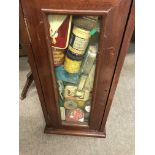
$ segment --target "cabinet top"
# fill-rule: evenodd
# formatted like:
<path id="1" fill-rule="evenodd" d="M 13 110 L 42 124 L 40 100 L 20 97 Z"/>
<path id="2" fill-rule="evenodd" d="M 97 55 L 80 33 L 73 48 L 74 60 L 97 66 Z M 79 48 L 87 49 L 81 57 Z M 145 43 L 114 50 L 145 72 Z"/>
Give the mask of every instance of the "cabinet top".
<path id="1" fill-rule="evenodd" d="M 105 10 L 110 8 L 118 4 L 122 0 L 25 0 L 27 1 L 23 0 L 21 0 L 26 2 L 24 3 L 32 3 L 30 4 L 35 5 L 38 7 L 36 8 L 45 9 L 43 8 L 48 9 L 61 9 L 82 10 L 80 9 L 89 10 L 101 10 L 105 9 Z"/>

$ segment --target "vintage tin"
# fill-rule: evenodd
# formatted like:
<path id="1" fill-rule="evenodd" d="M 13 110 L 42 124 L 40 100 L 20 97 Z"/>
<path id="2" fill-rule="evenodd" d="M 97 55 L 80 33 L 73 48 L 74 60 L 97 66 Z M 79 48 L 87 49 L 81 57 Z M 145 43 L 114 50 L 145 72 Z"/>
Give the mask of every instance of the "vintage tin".
<path id="1" fill-rule="evenodd" d="M 66 92 L 65 94 L 65 98 L 66 100 L 64 105 L 66 109 L 74 109 L 78 107 L 80 108 L 84 108 L 85 102 L 84 100 L 79 100 L 79 98 L 75 97 L 75 93 L 76 89 L 72 88 L 74 89 L 70 88 L 72 89 L 70 93 L 69 91 L 68 93 L 73 95 L 71 96 L 66 96 Z"/>
<path id="2" fill-rule="evenodd" d="M 65 108 L 68 109 L 74 109 L 78 107 L 79 108 L 80 108 L 84 109 L 85 103 L 86 102 L 82 100 L 78 100 L 78 99 L 74 97 L 75 98 L 73 98 L 70 100 L 67 101 L 75 102 L 76 104 L 77 105 L 73 105 L 74 103 L 69 104 L 65 102 Z"/>
<path id="3" fill-rule="evenodd" d="M 84 86 L 88 76 L 86 75 L 81 75 L 79 81 L 78 85 L 78 89 L 79 91 L 82 90 Z"/>
<path id="4" fill-rule="evenodd" d="M 82 109 L 78 108 L 71 110 L 66 110 L 66 121 L 80 122 L 84 122 L 84 111 Z"/>
<path id="5" fill-rule="evenodd" d="M 77 88 L 76 86 L 68 85 L 66 87 L 65 85 L 64 97 L 67 98 L 74 97 L 76 92 Z"/>
<path id="6" fill-rule="evenodd" d="M 84 108 L 85 102 L 85 101 L 80 100 L 76 100 L 77 106 L 80 108 Z"/>
<path id="7" fill-rule="evenodd" d="M 93 88 L 93 86 L 95 75 L 95 71 L 96 65 L 94 64 L 91 69 L 89 73 L 84 86 L 84 90 L 87 90 L 91 92 Z"/>
<path id="8" fill-rule="evenodd" d="M 63 96 L 64 92 L 64 85 L 62 80 L 57 80 L 58 89 L 59 91 L 58 90 L 59 94 L 59 105 L 63 107 L 64 105 L 64 94 Z"/>
<path id="9" fill-rule="evenodd" d="M 77 103 L 75 101 L 71 100 L 66 100 L 64 104 L 64 106 L 65 108 L 70 110 L 73 109 L 77 108 Z"/>
<path id="10" fill-rule="evenodd" d="M 64 59 L 65 53 L 64 55 L 64 50 L 60 49 L 52 48 L 53 55 L 54 65 L 57 66 L 62 65 L 64 63 Z"/>
<path id="11" fill-rule="evenodd" d="M 60 107 L 61 120 L 65 120 L 65 108 L 64 107 Z"/>
<path id="12" fill-rule="evenodd" d="M 88 45 L 90 37 L 90 32 L 88 30 L 84 29 L 81 28 L 74 25 L 73 30 L 71 34 L 69 45 L 74 49 L 79 50 L 77 51 L 82 51 L 82 53 L 84 53 Z"/>
<path id="13" fill-rule="evenodd" d="M 86 74 L 86 75 L 89 74 L 90 71 L 96 59 L 97 49 L 97 47 L 95 46 L 89 46 L 87 54 L 85 57 L 85 58 L 81 67 L 81 73 Z"/>
<path id="14" fill-rule="evenodd" d="M 77 84 L 78 83 L 79 75 L 80 74 L 71 74 L 67 72 L 64 70 L 64 66 L 57 66 L 59 67 L 55 67 L 55 72 L 57 80 L 61 80 L 65 82 L 68 82 L 73 84 Z"/>
<path id="15" fill-rule="evenodd" d="M 76 25 L 78 27 L 91 31 L 93 29 L 97 29 L 95 30 L 99 31 L 99 27 L 100 23 L 99 25 L 99 20 L 98 16 L 82 16 L 80 17 L 74 18 L 73 23 L 74 21 L 74 25 Z"/>
<path id="16" fill-rule="evenodd" d="M 79 91 L 77 90 L 77 86 L 72 86 L 69 85 L 65 86 L 65 88 L 64 95 L 65 99 L 75 100 L 86 101 L 88 100 L 90 96 L 90 92 L 86 90 L 84 91 Z"/>
<path id="17" fill-rule="evenodd" d="M 77 90 L 75 95 L 76 99 L 84 101 L 87 101 L 88 100 L 90 96 L 90 92 L 86 90 L 79 91 Z"/>
<path id="18" fill-rule="evenodd" d="M 74 55 L 71 51 L 68 50 L 66 54 L 64 65 L 64 69 L 69 73 L 74 73 L 72 74 L 77 73 L 81 70 L 80 69 L 83 58 L 83 56 Z"/>
<path id="19" fill-rule="evenodd" d="M 79 72 L 82 61 L 73 60 L 71 59 L 67 56 L 65 58 L 64 69 L 69 73 L 78 73 Z"/>
<path id="20" fill-rule="evenodd" d="M 70 45 L 68 48 L 73 54 L 77 55 L 81 55 L 85 54 L 85 51 L 83 50 L 78 50 L 74 48 L 73 49 Z"/>
<path id="21" fill-rule="evenodd" d="M 70 34 L 72 22 L 72 16 L 64 15 L 57 15 L 51 14 L 53 15 L 48 15 L 49 30 L 51 39 L 51 43 L 52 47 L 59 49 L 66 49 L 68 47 Z"/>

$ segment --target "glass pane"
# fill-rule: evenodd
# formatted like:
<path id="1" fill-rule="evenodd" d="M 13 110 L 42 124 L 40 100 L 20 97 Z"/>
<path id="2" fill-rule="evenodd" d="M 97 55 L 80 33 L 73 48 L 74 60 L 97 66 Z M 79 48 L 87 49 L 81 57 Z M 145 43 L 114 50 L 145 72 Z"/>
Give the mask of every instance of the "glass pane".
<path id="1" fill-rule="evenodd" d="M 90 114 L 91 108 L 92 93 L 93 87 L 94 77 L 96 65 L 96 57 L 98 50 L 98 43 L 99 39 L 100 27 L 99 28 L 101 17 L 95 16 L 80 16 L 58 15 L 54 15 L 52 14 L 48 16 L 50 40 L 52 50 L 55 74 L 57 82 L 59 94 L 59 103 L 62 121 L 71 122 L 88 122 Z"/>

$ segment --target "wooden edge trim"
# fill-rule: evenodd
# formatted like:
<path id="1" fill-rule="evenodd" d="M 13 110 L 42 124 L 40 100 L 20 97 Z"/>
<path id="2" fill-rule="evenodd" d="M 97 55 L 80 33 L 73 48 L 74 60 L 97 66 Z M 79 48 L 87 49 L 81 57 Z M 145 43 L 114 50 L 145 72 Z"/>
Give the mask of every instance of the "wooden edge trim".
<path id="1" fill-rule="evenodd" d="M 44 132 L 44 133 L 49 134 L 53 134 L 68 135 L 79 136 L 94 137 L 102 138 L 106 138 L 106 132 L 105 130 L 102 132 L 90 130 L 80 131 L 82 130 L 75 130 L 77 131 L 71 130 L 60 129 L 48 128 L 46 125 Z"/>
<path id="2" fill-rule="evenodd" d="M 45 9 L 43 8 L 40 10 L 48 14 L 50 13 L 59 14 L 64 14 L 79 15 L 84 15 L 82 14 L 87 15 L 93 15 L 91 14 L 96 15 L 103 15 L 109 12 L 113 7 L 109 7 L 108 9 L 102 10 L 72 10 L 58 9 Z"/>
<path id="3" fill-rule="evenodd" d="M 110 91 L 107 102 L 103 118 L 101 125 L 100 131 L 103 131 L 105 126 L 110 109 L 110 108 L 112 104 L 112 100 L 118 83 L 120 72 L 121 74 L 121 70 L 125 59 L 125 56 L 127 52 L 132 35 L 134 30 L 135 14 L 135 0 L 133 0 L 132 5 L 131 3 L 130 13 L 128 19 L 127 25 L 124 35 L 124 39 L 122 43 L 120 52 L 118 58 L 116 66 L 114 73 L 113 80 L 111 86 Z"/>

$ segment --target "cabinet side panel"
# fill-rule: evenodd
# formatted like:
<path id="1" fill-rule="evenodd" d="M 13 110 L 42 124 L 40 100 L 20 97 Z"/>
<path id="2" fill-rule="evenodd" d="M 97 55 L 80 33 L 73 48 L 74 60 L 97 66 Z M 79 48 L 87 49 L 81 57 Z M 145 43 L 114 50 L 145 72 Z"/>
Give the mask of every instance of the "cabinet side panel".
<path id="1" fill-rule="evenodd" d="M 108 98 L 108 100 L 106 106 L 104 115 L 101 127 L 101 131 L 103 131 L 104 130 L 107 119 L 109 112 L 112 102 L 113 97 L 116 89 L 120 74 L 125 58 L 126 52 L 127 54 L 127 50 L 129 46 L 129 45 L 134 29 L 135 12 L 135 1 L 133 1 L 130 13 L 128 20 L 126 29 L 124 34 L 124 38 L 122 44 L 120 52 L 117 63 L 113 79 L 110 91 Z"/>
<path id="2" fill-rule="evenodd" d="M 21 19 L 20 17 L 21 22 L 20 23 L 22 22 L 22 28 L 20 32 L 21 32 L 22 40 L 25 46 L 24 47 L 26 46 L 26 51 L 28 55 L 28 61 L 30 65 L 33 76 L 34 81 L 37 88 L 37 90 L 41 104 L 43 111 L 43 112 L 47 126 L 50 126 L 50 120 L 48 116 L 48 114 L 46 108 L 45 102 L 42 90 L 39 77 L 37 69 L 34 58 L 32 48 L 31 43 L 28 37 L 27 31 L 26 30 L 26 26 L 24 20 L 25 17 L 22 9 L 22 3 L 20 3 L 20 15 Z M 23 34 L 24 32 L 24 36 Z"/>
<path id="3" fill-rule="evenodd" d="M 90 119 L 90 128 L 98 130 L 100 128 L 105 108 L 106 103 L 110 88 L 113 75 L 116 63 L 116 62 L 120 47 L 127 20 L 128 15 L 131 3 L 131 1 L 127 0 L 122 0 L 119 4 L 111 9 L 107 14 L 104 25 L 104 33 L 101 37 L 102 46 L 100 47 L 100 51 L 98 55 L 97 62 L 96 76 L 95 83 L 94 88 L 95 86 L 93 98 L 93 102 Z"/>
<path id="4" fill-rule="evenodd" d="M 29 1 L 21 0 L 25 16 L 27 19 L 27 23 L 30 34 L 33 52 L 34 59 L 37 69 L 40 80 L 42 92 L 43 92 L 44 100 L 43 102 L 42 100 L 42 105 L 46 104 L 46 108 L 48 115 L 49 120 L 50 118 L 50 123 L 52 127 L 60 127 L 61 121 L 60 122 L 59 107 L 58 109 L 55 93 L 55 85 L 53 85 L 53 76 L 51 72 L 50 62 L 48 53 L 48 49 L 46 45 L 46 38 L 44 30 L 44 26 L 43 19 L 41 12 L 42 11 L 37 8 L 37 4 L 32 0 L 33 1 Z"/>
<path id="5" fill-rule="evenodd" d="M 28 54 L 29 63 L 32 71 L 34 82 L 35 80 L 35 83 L 39 97 L 43 111 L 43 113 L 45 118 L 46 124 L 47 126 L 51 126 L 51 121 L 49 117 L 48 116 L 47 108 L 45 102 L 41 86 L 40 81 L 37 70 L 33 55 L 33 53 L 31 45 L 30 44 L 27 52 Z"/>

